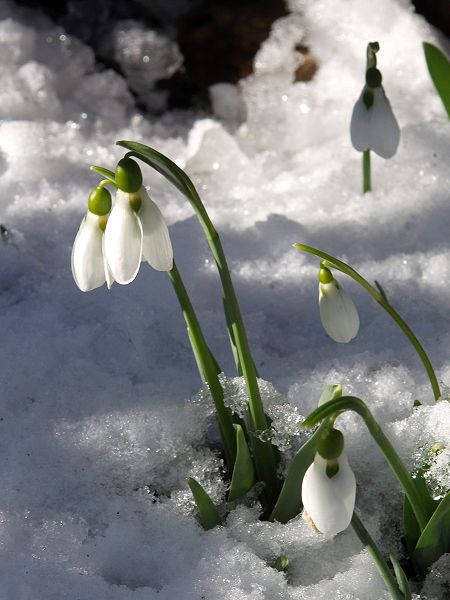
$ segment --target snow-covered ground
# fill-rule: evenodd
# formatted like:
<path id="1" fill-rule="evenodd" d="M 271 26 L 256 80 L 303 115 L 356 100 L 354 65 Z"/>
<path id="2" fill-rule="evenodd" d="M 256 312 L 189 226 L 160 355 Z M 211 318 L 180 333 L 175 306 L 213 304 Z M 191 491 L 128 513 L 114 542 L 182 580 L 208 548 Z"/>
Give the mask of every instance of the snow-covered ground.
<path id="1" fill-rule="evenodd" d="M 75 287 L 70 270 L 70 249 L 96 178 L 88 166 L 95 163 L 112 168 L 122 153 L 113 143 L 119 139 L 141 140 L 169 155 L 190 173 L 222 237 L 258 367 L 267 403 L 292 404 L 283 411 L 295 422 L 294 406 L 304 416 L 314 408 L 325 383 L 337 383 L 366 401 L 411 469 L 434 443 L 450 440 L 450 403 L 435 403 L 424 370 L 402 333 L 359 287 L 340 277 L 358 305 L 362 330 L 350 345 L 337 345 L 324 334 L 317 312 L 317 261 L 292 249 L 293 242 L 304 242 L 344 258 L 370 280 L 377 279 L 429 352 L 441 382 L 450 384 L 450 125 L 430 81 L 420 45 L 424 39 L 438 44 L 436 33 L 401 0 L 289 0 L 291 14 L 277 22 L 255 60 L 255 73 L 237 88 L 215 88 L 215 120 L 199 114 L 167 114 L 155 121 L 136 114 L 125 80 L 96 66 L 92 51 L 35 12 L 25 11 L 4 0 L 0 4 L 0 220 L 5 228 L 0 245 L 1 408 L 0 413 L 0 600 L 246 600 L 305 599 L 374 600 L 390 598 L 351 528 L 331 540 L 312 532 L 300 517 L 285 525 L 258 521 L 258 506 L 235 508 L 223 527 L 204 533 L 196 520 L 185 477 L 196 476 L 219 503 L 225 495 L 220 458 L 215 451 L 217 436 L 208 399 L 201 389 L 182 318 L 167 276 L 144 266 L 133 284 L 84 294 Z M 169 223 L 176 258 L 210 344 L 227 376 L 230 395 L 240 394 L 227 339 L 217 273 L 198 224 L 184 198 L 161 177 L 145 169 L 146 183 Z M 401 557 L 401 491 L 366 430 L 355 416 L 339 419 L 358 484 L 357 509 L 385 554 L 393 550 Z M 386 90 L 402 130 L 399 151 L 390 161 L 373 158 L 374 193 L 361 196 L 360 154 L 352 149 L 349 137 L 349 115 L 363 85 L 366 43 L 380 41 L 379 63 Z M 291 83 L 299 58 L 294 49 L 299 40 L 311 46 L 320 68 L 311 83 Z M 444 600 L 450 569 L 448 555 L 438 562 L 420 594 L 421 600 Z M 449 451 L 445 450 L 431 467 L 429 482 L 436 496 L 450 487 Z M 282 553 L 291 559 L 287 576 L 269 566 Z M 295 449 L 302 439 L 291 426 L 283 443 Z M 424 406 L 412 409 L 415 398 Z"/>

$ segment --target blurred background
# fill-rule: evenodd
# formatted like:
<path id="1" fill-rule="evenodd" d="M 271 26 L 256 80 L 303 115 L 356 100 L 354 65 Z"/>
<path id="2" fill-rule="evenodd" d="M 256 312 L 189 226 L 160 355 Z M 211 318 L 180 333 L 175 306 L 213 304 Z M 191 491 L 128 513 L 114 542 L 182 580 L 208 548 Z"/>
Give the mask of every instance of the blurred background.
<path id="1" fill-rule="evenodd" d="M 268 35 L 274 21 L 288 14 L 287 3 L 283 0 L 129 0 L 125 2 L 110 0 L 49 0 L 43 3 L 32 0 L 17 0 L 18 5 L 39 8 L 67 32 L 76 36 L 93 49 L 98 63 L 115 70 L 126 78 L 139 110 L 159 113 L 168 108 L 190 108 L 210 110 L 209 86 L 223 82 L 234 84 L 252 73 L 254 56 Z M 412 0 L 413 7 L 446 36 L 450 35 L 450 0 Z M 304 58 L 295 73 L 295 81 L 308 81 L 313 77 L 317 67 L 313 51 L 299 41 L 296 49 Z M 345 13 L 336 17 L 346 19 Z"/>

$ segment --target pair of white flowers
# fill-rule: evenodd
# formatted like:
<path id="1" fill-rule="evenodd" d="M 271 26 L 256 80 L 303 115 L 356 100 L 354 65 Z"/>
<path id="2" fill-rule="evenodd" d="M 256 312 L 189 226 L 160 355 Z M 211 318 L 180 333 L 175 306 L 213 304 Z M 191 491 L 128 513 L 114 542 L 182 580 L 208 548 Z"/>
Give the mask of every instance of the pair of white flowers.
<path id="1" fill-rule="evenodd" d="M 109 289 L 114 281 L 120 284 L 127 284 L 135 279 L 142 261 L 148 261 L 153 268 L 160 271 L 170 271 L 173 266 L 173 252 L 167 226 L 159 209 L 149 196 L 145 188 L 141 185 L 142 179 L 134 178 L 134 184 L 129 185 L 125 179 L 123 186 L 129 190 L 134 188 L 138 191 L 125 191 L 119 187 L 124 178 L 118 177 L 116 172 L 116 180 L 119 184 L 114 205 L 111 210 L 111 203 L 109 192 L 100 186 L 91 193 L 89 201 L 89 208 L 81 224 L 73 245 L 72 256 L 72 272 L 76 283 L 82 291 L 90 291 L 106 283 Z M 131 159 L 123 159 L 122 170 L 128 166 Z"/>
<path id="2" fill-rule="evenodd" d="M 325 445 L 320 443 L 313 462 L 307 470 L 303 479 L 302 488 L 302 501 L 304 509 L 304 518 L 318 531 L 329 536 L 335 535 L 348 527 L 351 521 L 354 509 L 356 493 L 356 482 L 355 477 L 349 465 L 344 448 L 344 441 L 342 433 L 337 430 L 333 429 L 326 434 Z"/>

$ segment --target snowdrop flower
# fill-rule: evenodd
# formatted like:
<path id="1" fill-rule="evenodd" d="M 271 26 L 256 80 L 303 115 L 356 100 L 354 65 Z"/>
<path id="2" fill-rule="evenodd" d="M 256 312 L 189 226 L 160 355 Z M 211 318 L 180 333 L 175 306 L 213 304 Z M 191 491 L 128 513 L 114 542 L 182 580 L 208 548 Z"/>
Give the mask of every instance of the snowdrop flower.
<path id="1" fill-rule="evenodd" d="M 319 273 L 319 308 L 322 324 L 327 334 L 335 341 L 341 343 L 348 343 L 357 335 L 359 328 L 359 316 L 356 308 L 351 298 L 333 276 L 331 272 L 328 268 L 321 266 Z"/>
<path id="2" fill-rule="evenodd" d="M 134 280 L 140 267 L 141 260 L 147 260 L 152 267 L 161 271 L 170 271 L 173 266 L 173 252 L 167 226 L 160 211 L 156 205 L 150 198 L 142 184 L 142 176 L 137 163 L 129 158 L 119 160 L 115 178 L 119 188 L 116 195 L 116 200 L 108 220 L 105 232 L 105 241 L 104 248 L 108 265 L 116 281 L 121 284 L 127 284 Z"/>
<path id="3" fill-rule="evenodd" d="M 302 500 L 304 508 L 304 517 L 318 531 L 329 536 L 335 535 L 349 527 L 355 505 L 356 487 L 355 477 L 349 465 L 344 449 L 344 439 L 342 433 L 335 429 L 331 429 L 325 434 L 320 442 L 313 462 L 307 470 L 303 479 L 302 488 Z"/>
<path id="4" fill-rule="evenodd" d="M 104 254 L 104 232 L 107 216 L 111 207 L 111 197 L 108 191 L 100 186 L 92 191 L 89 197 L 89 208 L 81 224 L 73 245 L 71 260 L 72 273 L 75 281 L 80 290 L 86 292 L 101 286 L 106 282 L 109 289 L 114 281 L 107 265 Z"/>
<path id="5" fill-rule="evenodd" d="M 352 144 L 356 150 L 363 152 L 371 150 L 383 158 L 387 159 L 392 157 L 396 152 L 400 137 L 400 130 L 388 99 L 381 84 L 382 78 L 380 71 L 375 68 L 369 68 L 366 73 L 366 83 L 359 98 L 354 107 L 351 119 L 350 130 Z"/>

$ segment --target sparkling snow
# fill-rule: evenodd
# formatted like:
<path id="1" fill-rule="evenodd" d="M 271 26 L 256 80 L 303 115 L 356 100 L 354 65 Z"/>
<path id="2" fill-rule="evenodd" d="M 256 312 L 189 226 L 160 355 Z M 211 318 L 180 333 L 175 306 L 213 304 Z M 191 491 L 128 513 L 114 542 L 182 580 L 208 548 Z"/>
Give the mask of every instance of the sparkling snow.
<path id="1" fill-rule="evenodd" d="M 4 0 L 0 5 L 0 222 L 6 228 L 1 235 L 0 354 L 2 393 L 0 416 L 0 600 L 323 600 L 386 600 L 390 596 L 351 529 L 330 540 L 316 534 L 299 517 L 286 525 L 258 521 L 258 506 L 238 506 L 229 513 L 225 526 L 205 533 L 198 525 L 186 478 L 194 475 L 220 504 L 226 492 L 215 424 L 207 392 L 201 388 L 181 316 L 167 276 L 143 266 L 134 284 L 81 294 L 70 273 L 70 248 L 97 177 L 88 168 L 96 163 L 111 168 L 123 154 L 113 143 L 120 139 L 141 140 L 167 154 L 190 173 L 224 241 L 270 414 L 275 418 L 268 435 L 289 455 L 304 438 L 296 424 L 315 407 L 324 384 L 341 382 L 345 392 L 364 398 L 410 468 L 420 466 L 433 445 L 450 441 L 450 395 L 435 405 L 425 372 L 403 334 L 361 289 L 341 275 L 360 312 L 361 330 L 350 345 L 337 345 L 324 335 L 318 315 L 317 260 L 291 248 L 295 241 L 313 245 L 347 260 L 370 280 L 379 279 L 393 304 L 422 340 L 443 383 L 450 386 L 450 221 L 450 126 L 426 70 L 420 42 L 438 42 L 437 33 L 403 0 L 355 0 L 290 0 L 291 15 L 279 20 L 255 58 L 255 73 L 239 85 L 217 84 L 211 91 L 215 115 L 166 113 L 157 120 L 138 115 L 129 89 L 147 97 L 149 107 L 162 106 L 165 100 L 151 88 L 155 79 L 176 69 L 181 57 L 169 40 L 135 22 L 125 22 L 113 32 L 114 51 L 129 81 L 96 65 L 93 51 L 39 14 Z M 213 260 L 187 201 L 158 175 L 145 168 L 145 182 L 169 222 L 176 258 L 209 342 L 226 374 L 227 402 L 239 408 L 245 399 L 241 380 L 236 379 L 221 307 L 221 292 Z M 358 416 L 346 415 L 339 419 L 358 484 L 357 507 L 367 527 L 386 554 L 393 550 L 401 557 L 401 491 Z M 361 197 L 361 156 L 350 147 L 349 116 L 363 84 L 366 43 L 380 41 L 379 63 L 386 91 L 402 130 L 398 154 L 390 161 L 373 158 L 373 193 Z M 445 555 L 435 564 L 421 592 L 420 600 L 443 600 L 449 585 L 449 558 Z M 450 487 L 449 452 L 446 448 L 431 461 L 427 481 L 437 498 Z M 294 48 L 299 41 L 309 45 L 320 66 L 310 83 L 291 82 L 301 57 Z M 281 553 L 290 557 L 287 575 L 271 567 Z"/>

